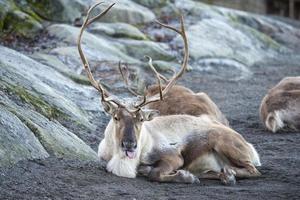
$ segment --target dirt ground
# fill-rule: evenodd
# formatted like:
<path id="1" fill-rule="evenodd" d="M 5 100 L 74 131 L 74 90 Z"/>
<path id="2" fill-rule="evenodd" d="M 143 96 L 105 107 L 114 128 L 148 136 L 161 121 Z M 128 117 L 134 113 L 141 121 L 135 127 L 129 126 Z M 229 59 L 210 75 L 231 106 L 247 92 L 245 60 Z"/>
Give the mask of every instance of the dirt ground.
<path id="1" fill-rule="evenodd" d="M 121 178 L 105 172 L 104 168 L 98 163 L 81 163 L 77 161 L 60 160 L 53 158 L 42 161 L 27 161 L 21 162 L 11 168 L 5 169 L 0 169 L 0 199 L 171 199 L 279 199 L 300 199 L 300 133 L 294 133 L 286 132 L 275 134 L 266 131 L 260 122 L 258 112 L 260 102 L 267 90 L 284 77 L 300 75 L 300 56 L 293 55 L 280 56 L 275 60 L 267 60 L 251 67 L 252 77 L 246 80 L 234 81 L 228 80 L 228 75 L 218 75 L 196 71 L 185 74 L 183 84 L 191 88 L 195 91 L 202 91 L 208 93 L 228 118 L 232 127 L 239 132 L 256 147 L 261 157 L 262 165 L 259 169 L 263 175 L 259 178 L 238 180 L 236 186 L 223 186 L 220 181 L 202 180 L 199 185 L 157 183 L 148 181 L 144 178 L 131 179 Z M 106 127 L 99 127 L 103 130 Z"/>

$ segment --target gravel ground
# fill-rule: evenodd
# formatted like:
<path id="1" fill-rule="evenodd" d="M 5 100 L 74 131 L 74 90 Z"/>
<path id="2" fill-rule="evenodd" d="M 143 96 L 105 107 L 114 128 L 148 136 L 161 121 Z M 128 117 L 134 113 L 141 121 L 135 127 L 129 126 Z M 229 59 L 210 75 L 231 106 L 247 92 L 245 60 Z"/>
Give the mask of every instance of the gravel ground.
<path id="1" fill-rule="evenodd" d="M 200 91 L 208 93 L 228 118 L 232 127 L 240 133 L 256 147 L 261 157 L 262 165 L 259 169 L 263 175 L 259 178 L 238 180 L 236 186 L 224 186 L 218 181 L 202 180 L 199 185 L 155 183 L 142 178 L 132 179 L 121 178 L 105 172 L 104 168 L 98 163 L 81 163 L 77 161 L 60 160 L 53 158 L 42 161 L 27 161 L 21 162 L 11 168 L 0 169 L 0 199 L 212 199 L 300 199 L 300 133 L 294 133 L 286 132 L 275 134 L 266 131 L 260 122 L 258 112 L 260 101 L 269 89 L 284 77 L 300 75 L 300 57 L 295 54 L 281 56 L 254 65 L 249 68 L 252 72 L 252 76 L 245 80 L 235 81 L 229 80 L 228 75 L 206 73 L 195 70 L 191 73 L 185 74 L 182 84 L 191 88 L 196 92 Z M 105 126 L 98 128 L 103 131 Z M 99 139 L 104 136 L 100 133 Z M 92 145 L 95 150 L 96 146 Z"/>

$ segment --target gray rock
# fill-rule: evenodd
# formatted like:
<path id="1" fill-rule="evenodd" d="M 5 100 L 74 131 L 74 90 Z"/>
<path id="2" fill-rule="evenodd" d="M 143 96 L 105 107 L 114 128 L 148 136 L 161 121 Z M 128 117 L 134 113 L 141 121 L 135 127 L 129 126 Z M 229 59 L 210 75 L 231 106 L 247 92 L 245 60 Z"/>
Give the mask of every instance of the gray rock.
<path id="1" fill-rule="evenodd" d="M 167 4 L 168 0 L 132 0 L 135 2 L 142 5 L 147 7 L 154 8 L 161 7 Z"/>
<path id="2" fill-rule="evenodd" d="M 41 63 L 49 66 L 53 68 L 57 71 L 61 73 L 63 75 L 69 78 L 75 82 L 81 84 L 86 85 L 90 85 L 90 83 L 87 77 L 79 74 L 81 71 L 77 73 L 75 73 L 75 71 L 70 69 L 70 67 L 66 65 L 56 56 L 47 54 L 39 53 L 35 53 L 29 56 Z"/>
<path id="3" fill-rule="evenodd" d="M 211 76 L 215 76 L 215 79 L 224 79 L 232 81 L 238 81 L 248 79 L 252 77 L 252 72 L 250 68 L 244 64 L 235 60 L 224 58 L 205 58 L 197 61 L 198 62 L 194 64 L 194 69 L 195 71 L 199 71 L 201 73 L 206 73 L 210 75 Z"/>
<path id="4" fill-rule="evenodd" d="M 40 22 L 40 18 L 34 14 L 31 10 L 28 10 L 28 13 L 22 11 L 13 1 L 5 0 L 0 2 L 0 28 L 1 32 L 5 33 L 13 34 L 27 38 L 32 38 L 43 29 L 43 27 Z"/>
<path id="5" fill-rule="evenodd" d="M 128 56 L 119 50 L 118 46 L 117 46 L 111 41 L 103 37 L 98 36 L 98 37 L 90 33 L 85 32 L 83 36 L 83 48 L 89 59 L 94 60 L 109 60 L 118 61 L 122 60 L 126 62 L 133 63 L 137 63 L 138 61 Z M 73 47 L 65 47 L 67 48 L 60 47 L 58 49 L 51 51 L 54 53 L 64 55 L 73 55 L 73 57 L 80 62 L 77 46 L 77 41 L 80 28 L 72 27 L 72 26 L 60 24 L 52 25 L 47 29 L 50 35 L 55 36 L 55 37 Z"/>
<path id="6" fill-rule="evenodd" d="M 262 59 L 264 55 L 260 49 L 255 46 L 255 41 L 254 41 L 242 32 L 238 31 L 228 24 L 224 22 L 218 20 L 212 19 L 205 19 L 195 25 L 189 27 L 187 33 L 189 39 L 190 49 L 190 54 L 192 59 L 196 60 L 205 57 L 224 57 L 229 58 L 236 59 L 240 61 L 249 65 L 253 64 L 253 63 Z M 220 31 L 214 31 L 216 30 L 222 30 Z M 240 43 L 236 43 L 237 40 Z M 176 39 L 178 40 L 182 38 Z"/>
<path id="7" fill-rule="evenodd" d="M 140 60 L 143 60 L 145 55 L 151 56 L 154 59 L 164 60 L 167 61 L 171 61 L 175 59 L 174 55 L 168 51 L 168 45 L 161 43 L 157 43 L 150 41 L 139 40 L 123 39 L 111 40 L 110 38 L 104 37 L 100 35 L 96 36 L 90 33 L 86 32 L 83 37 L 83 49 L 90 61 L 112 61 L 116 62 L 121 61 L 129 63 L 140 63 Z M 59 57 L 63 62 L 69 66 L 73 66 L 75 68 L 73 70 L 77 72 L 81 72 L 82 66 L 79 56 L 77 48 L 77 39 L 79 31 L 79 28 L 74 27 L 66 25 L 62 25 L 56 24 L 48 27 L 49 34 L 56 37 L 70 46 L 66 47 L 59 47 L 52 50 L 51 53 Z"/>
<path id="8" fill-rule="evenodd" d="M 137 59 L 144 59 L 144 56 L 149 56 L 156 60 L 172 61 L 175 60 L 175 55 L 171 53 L 167 44 L 149 41 L 131 40 L 120 39 L 115 42 L 115 44 L 120 50 L 128 55 Z"/>
<path id="9" fill-rule="evenodd" d="M 99 23 L 92 24 L 90 28 L 89 27 L 89 32 L 96 34 L 104 34 L 112 37 L 121 38 L 129 38 L 139 40 L 144 40 L 148 38 L 140 31 L 140 30 L 133 26 L 129 24 L 123 23 L 101 23 L 97 22 Z"/>
<path id="10" fill-rule="evenodd" d="M 131 24 L 136 24 L 147 23 L 152 21 L 155 19 L 155 15 L 152 11 L 145 7 L 128 0 L 116 0 L 116 5 L 111 9 L 109 13 L 107 13 L 104 17 L 100 19 L 103 22 L 123 22 Z M 102 10 L 106 8 L 108 4 L 103 4 L 98 7 Z"/>
<path id="11" fill-rule="evenodd" d="M 63 121 L 68 120 L 73 123 L 80 124 L 88 129 L 94 129 L 88 119 L 88 115 L 83 108 L 87 110 L 94 109 L 99 110 L 99 106 L 95 107 L 94 105 L 84 104 L 87 99 L 93 97 L 90 86 L 89 89 L 72 81 L 58 72 L 47 66 L 39 63 L 21 54 L 7 48 L 0 46 L 1 51 L 0 60 L 0 66 L 1 64 L 0 73 L 1 77 L 0 80 L 8 85 L 13 92 L 19 94 L 25 101 L 29 103 L 45 116 L 50 119 L 53 118 Z"/>
<path id="12" fill-rule="evenodd" d="M 175 70 L 179 70 L 181 66 L 181 64 L 180 63 L 172 62 L 168 62 L 161 60 L 153 60 L 153 65 L 158 71 L 163 72 L 171 72 L 171 75 L 174 71 Z M 192 66 L 188 65 L 187 67 L 187 71 L 191 71 L 193 69 Z M 148 65 L 148 64 L 144 63 L 146 64 L 144 64 L 147 69 Z"/>
<path id="13" fill-rule="evenodd" d="M 50 21 L 65 22 L 73 22 L 76 18 L 80 18 L 82 14 L 81 13 L 85 12 L 93 2 L 93 0 L 38 0 L 40 1 L 32 0 L 28 0 L 29 3 L 34 11 L 40 16 Z"/>
<path id="14" fill-rule="evenodd" d="M 95 119 L 86 112 L 102 112 L 98 100 L 98 95 L 91 87 L 80 85 L 52 68 L 37 62 L 23 55 L 0 45 L 1 52 L 0 59 L 0 111 L 1 119 L 5 120 L 0 122 L 0 158 L 5 157 L 0 161 L 0 165 L 12 164 L 20 160 L 25 159 L 45 158 L 49 154 L 58 157 L 85 160 L 97 160 L 96 153 L 70 130 L 76 131 L 78 135 L 85 134 L 90 131 L 95 131 L 95 126 L 90 122 Z M 6 156 L 4 152 L 12 150 L 12 152 Z M 16 134 L 15 138 L 9 137 L 12 133 Z M 9 135 L 5 137 L 1 135 L 5 133 Z M 12 144 L 9 149 L 6 144 Z M 45 56 L 44 59 L 52 60 Z M 7 129 L 7 133 L 3 131 Z M 86 100 L 93 99 L 90 101 Z"/>
<path id="15" fill-rule="evenodd" d="M 183 1 L 179 0 L 175 0 L 175 4 L 174 2 L 175 7 L 181 11 L 182 12 L 188 12 L 191 17 L 195 18 L 195 17 L 199 19 L 200 18 L 212 18 L 216 19 L 223 18 L 222 14 L 219 13 L 218 10 L 219 7 L 209 5 L 204 3 L 192 1 L 193 0 L 187 0 Z M 198 19 L 194 19 L 195 21 Z"/>
<path id="16" fill-rule="evenodd" d="M 39 148 L 39 155 L 47 155 L 37 157 L 27 158 L 26 155 L 20 154 L 20 159 L 28 159 L 45 158 L 49 156 L 48 154 L 61 158 L 84 160 L 97 160 L 96 154 L 93 150 L 74 134 L 68 130 L 55 120 L 49 120 L 44 116 L 25 105 L 22 106 L 18 105 L 7 97 L 4 93 L 0 91 L 1 95 L 0 100 L 0 108 L 3 107 L 16 117 L 15 119 L 9 122 L 11 127 L 15 132 L 14 134 L 18 135 L 23 134 L 21 127 L 25 127 L 28 129 L 29 133 L 26 139 L 22 141 L 15 137 L 12 141 L 16 144 L 12 147 L 24 144 L 30 143 L 37 142 L 42 145 L 40 150 Z M 5 137 L 1 137 L 3 143 L 7 143 L 12 142 Z M 31 148 L 26 146 L 26 148 L 24 148 L 24 152 L 29 151 L 35 153 Z M 2 82 L 0 86 L 2 90 L 9 91 Z M 11 158 L 11 156 L 3 156 L 7 159 Z M 6 113 L 0 109 L 0 114 Z M 16 149 L 13 149 L 12 152 L 17 153 Z M 2 119 L 7 120 L 6 115 Z M 0 124 L 0 129 L 4 127 Z M 15 102 L 15 98 L 11 97 Z M 17 103 L 22 104 L 21 101 Z M 18 123 L 21 122 L 22 124 Z M 1 166 L 1 160 L 0 163 Z"/>
<path id="17" fill-rule="evenodd" d="M 184 12 L 188 11 L 191 17 L 186 20 L 188 25 L 190 20 L 199 21 L 187 28 L 187 33 L 190 45 L 190 55 L 193 60 L 198 60 L 204 58 L 221 58 L 232 59 L 242 63 L 248 66 L 265 58 L 274 56 L 280 51 L 288 51 L 286 49 L 264 32 L 262 27 L 272 27 L 272 26 L 268 18 L 260 17 L 258 22 L 258 16 L 240 11 L 237 11 L 214 6 L 211 6 L 201 3 L 188 0 L 184 2 L 176 1 L 175 5 Z M 176 44 L 179 45 L 180 39 L 178 36 L 175 40 Z"/>
<path id="18" fill-rule="evenodd" d="M 28 160 L 37 159 L 42 159 L 48 157 L 49 155 L 39 141 L 30 130 L 28 127 L 23 124 L 21 120 L 12 113 L 7 110 L 0 101 L 0 167 L 7 166 L 14 164 L 21 160 L 30 159 Z M 0 90 L 1 97 L 3 95 Z"/>

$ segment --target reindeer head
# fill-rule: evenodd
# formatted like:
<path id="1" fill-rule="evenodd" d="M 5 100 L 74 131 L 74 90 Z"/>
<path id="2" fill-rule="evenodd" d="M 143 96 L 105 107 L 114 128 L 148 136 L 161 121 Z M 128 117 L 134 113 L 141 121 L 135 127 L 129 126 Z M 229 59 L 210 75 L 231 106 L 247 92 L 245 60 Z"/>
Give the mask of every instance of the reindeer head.
<path id="1" fill-rule="evenodd" d="M 139 145 L 138 143 L 141 131 L 142 125 L 145 121 L 149 121 L 159 114 L 159 112 L 155 110 L 149 110 L 145 109 L 146 105 L 153 102 L 162 101 L 164 97 L 176 82 L 178 78 L 182 76 L 186 69 L 189 55 L 188 48 L 188 44 L 183 23 L 183 17 L 181 17 L 181 29 L 179 30 L 167 25 L 161 23 L 157 21 L 157 23 L 164 27 L 172 30 L 181 35 L 184 41 L 184 58 L 182 66 L 178 73 L 175 72 L 172 78 L 168 80 L 162 75 L 157 72 L 152 63 L 152 59 L 148 57 L 150 67 L 155 74 L 157 79 L 160 91 L 159 94 L 149 97 L 138 94 L 131 89 L 128 85 L 128 81 L 124 72 L 121 68 L 121 64 L 119 62 L 119 68 L 124 81 L 130 92 L 136 95 L 137 97 L 132 99 L 130 102 L 126 101 L 126 103 L 120 100 L 114 96 L 108 93 L 101 83 L 96 81 L 92 75 L 88 61 L 83 52 L 81 46 L 81 40 L 83 33 L 87 26 L 107 13 L 114 5 L 113 3 L 101 13 L 90 19 L 90 14 L 96 6 L 102 3 L 97 3 L 89 9 L 87 16 L 81 28 L 78 40 L 78 50 L 86 72 L 89 79 L 93 87 L 98 90 L 101 96 L 101 101 L 105 111 L 112 117 L 112 121 L 114 124 L 115 142 L 128 158 L 134 158 L 136 150 Z M 166 82 L 166 86 L 162 90 L 161 83 L 162 80 Z"/>

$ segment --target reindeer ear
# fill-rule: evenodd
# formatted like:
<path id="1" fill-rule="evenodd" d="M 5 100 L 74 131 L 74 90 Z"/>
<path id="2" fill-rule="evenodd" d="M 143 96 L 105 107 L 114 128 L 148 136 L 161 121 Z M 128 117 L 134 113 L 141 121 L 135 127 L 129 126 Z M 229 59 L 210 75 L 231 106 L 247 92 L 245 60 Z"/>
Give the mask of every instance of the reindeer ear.
<path id="1" fill-rule="evenodd" d="M 146 109 L 148 110 L 143 110 L 143 114 L 145 121 L 150 121 L 155 117 L 159 116 L 160 112 L 157 110 L 150 110 Z"/>
<path id="2" fill-rule="evenodd" d="M 117 105 L 113 104 L 115 103 L 110 103 L 102 101 L 102 106 L 103 104 L 104 111 L 111 115 L 113 115 L 117 109 Z"/>

